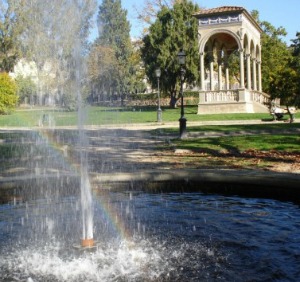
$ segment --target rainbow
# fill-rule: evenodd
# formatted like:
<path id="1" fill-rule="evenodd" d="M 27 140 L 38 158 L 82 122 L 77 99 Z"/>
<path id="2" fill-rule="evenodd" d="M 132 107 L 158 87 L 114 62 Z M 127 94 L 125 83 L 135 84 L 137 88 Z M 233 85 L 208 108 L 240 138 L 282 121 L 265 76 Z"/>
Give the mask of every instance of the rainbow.
<path id="1" fill-rule="evenodd" d="M 36 126 L 29 129 L 38 136 L 37 137 L 44 141 L 44 145 L 49 149 L 49 153 L 58 157 L 62 165 L 66 170 L 74 175 L 80 175 L 81 171 L 80 162 L 77 156 L 70 153 L 67 144 L 61 144 L 61 143 L 54 130 L 49 127 L 42 127 L 41 122 L 42 116 L 44 112 L 42 112 L 42 115 L 36 115 Z M 123 221 L 117 209 L 111 204 L 104 200 L 105 198 L 100 196 L 94 197 L 98 200 L 93 202 L 98 202 L 97 208 L 99 208 L 102 212 L 107 221 L 119 236 L 127 241 L 131 238 L 131 233 Z M 17 114 L 14 123 L 20 124 L 21 126 L 25 126 L 33 123 L 32 115 L 27 115 L 22 112 L 22 116 Z M 28 127 L 18 127 L 18 131 L 19 130 L 29 131 Z M 74 126 L 74 130 L 78 129 Z M 7 128 L 11 130 L 11 127 Z"/>
<path id="2" fill-rule="evenodd" d="M 112 205 L 108 202 L 104 200 L 106 198 L 100 195 L 96 195 L 98 196 L 93 198 L 98 200 L 95 201 L 98 205 L 97 206 L 101 211 L 107 221 L 115 231 L 118 236 L 119 236 L 127 242 L 129 242 L 132 235 L 130 230 L 126 226 L 121 217 L 117 208 Z M 37 131 L 37 132 L 43 140 L 46 140 L 46 142 L 53 151 L 53 153 L 59 154 L 61 159 L 64 163 L 64 165 L 68 166 L 72 172 L 76 174 L 76 175 L 80 175 L 80 165 L 77 159 L 68 152 L 66 150 L 65 145 L 60 145 L 59 141 L 52 130 L 48 130 L 43 128 Z M 94 193 L 98 191 L 99 194 L 101 194 L 101 190 L 93 190 Z"/>
<path id="3" fill-rule="evenodd" d="M 129 242 L 131 237 L 132 237 L 132 234 L 130 230 L 125 224 L 121 217 L 117 208 L 112 205 L 112 204 L 104 200 L 108 197 L 101 197 L 101 191 L 99 191 L 97 197 L 96 197 L 98 205 L 98 207 L 102 212 L 105 218 L 111 225 L 115 231 L 117 235 L 119 235 L 124 241 Z"/>

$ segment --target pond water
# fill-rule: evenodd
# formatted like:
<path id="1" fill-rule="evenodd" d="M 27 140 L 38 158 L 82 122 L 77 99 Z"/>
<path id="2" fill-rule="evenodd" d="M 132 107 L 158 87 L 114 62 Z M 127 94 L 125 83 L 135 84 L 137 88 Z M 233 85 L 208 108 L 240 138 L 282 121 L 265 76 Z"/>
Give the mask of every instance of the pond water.
<path id="1" fill-rule="evenodd" d="M 98 191 L 94 196 L 93 202 L 94 214 L 94 235 L 97 242 L 97 248 L 93 250 L 79 250 L 73 247 L 80 242 L 81 228 L 80 199 L 74 196 L 54 199 L 42 199 L 25 202 L 14 201 L 0 205 L 0 281 L 7 281 L 194 281 L 299 281 L 300 273 L 300 208 L 296 203 L 267 199 L 245 198 L 197 193 L 152 193 L 133 191 Z"/>

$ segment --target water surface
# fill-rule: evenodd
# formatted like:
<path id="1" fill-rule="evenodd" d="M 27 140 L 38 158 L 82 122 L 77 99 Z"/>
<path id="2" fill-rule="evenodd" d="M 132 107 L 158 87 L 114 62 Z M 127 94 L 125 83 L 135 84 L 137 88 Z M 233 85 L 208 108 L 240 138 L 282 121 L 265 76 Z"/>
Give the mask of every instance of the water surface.
<path id="1" fill-rule="evenodd" d="M 108 191 L 94 194 L 94 232 L 98 248 L 94 251 L 82 252 L 73 248 L 74 244 L 80 243 L 81 231 L 80 198 L 74 197 L 35 200 L 27 202 L 12 202 L 0 206 L 0 277 L 2 281 L 297 281 L 300 276 L 300 207 L 294 203 L 268 199 L 245 198 L 197 193 L 149 193 L 134 191 L 112 192 Z"/>

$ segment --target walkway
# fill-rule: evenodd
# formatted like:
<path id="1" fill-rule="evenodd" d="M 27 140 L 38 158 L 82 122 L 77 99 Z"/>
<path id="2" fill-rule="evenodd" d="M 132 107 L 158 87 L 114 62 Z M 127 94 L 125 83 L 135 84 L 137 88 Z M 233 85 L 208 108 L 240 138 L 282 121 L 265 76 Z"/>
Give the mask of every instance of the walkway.
<path id="1" fill-rule="evenodd" d="M 228 169 L 224 164 L 213 167 L 210 159 L 203 155 L 202 159 L 206 165 L 194 167 L 187 167 L 188 163 L 184 163 L 185 153 L 176 155 L 175 150 L 164 149 L 166 144 L 169 149 L 173 136 L 152 135 L 151 130 L 179 126 L 178 122 L 174 123 L 154 124 L 140 124 L 105 126 L 91 126 L 86 129 L 89 140 L 89 145 L 86 149 L 89 157 L 89 169 L 91 180 L 96 186 L 109 187 L 113 184 L 144 182 L 179 182 L 201 185 L 201 183 L 224 183 L 228 186 L 235 184 L 264 187 L 269 189 L 273 187 L 289 189 L 294 189 L 295 193 L 300 193 L 300 174 L 269 171 L 258 169 Z M 58 141 L 53 148 L 69 162 L 76 159 L 74 154 L 78 149 L 77 141 L 69 138 L 75 128 L 65 128 L 57 129 L 59 137 L 55 137 Z M 188 128 L 192 126 L 230 124 L 254 124 L 271 123 L 258 120 L 246 121 L 222 121 L 200 122 L 188 122 Z M 48 177 L 57 177 L 57 173 L 63 173 L 57 160 L 52 168 L 50 162 L 46 163 L 47 167 L 43 170 Z M 20 177 L 22 163 L 18 162 L 19 167 L 15 170 L 18 174 L 9 176 L 9 172 L 2 171 L 0 175 L 0 182 L 11 181 L 16 177 Z M 37 168 L 28 166 L 24 168 L 24 177 L 35 178 Z M 190 137 L 220 136 L 217 132 L 203 133 L 191 133 Z M 241 132 L 241 134 L 249 134 L 249 132 Z M 295 122 L 300 123 L 299 118 Z M 77 164 L 73 163 L 72 168 Z"/>

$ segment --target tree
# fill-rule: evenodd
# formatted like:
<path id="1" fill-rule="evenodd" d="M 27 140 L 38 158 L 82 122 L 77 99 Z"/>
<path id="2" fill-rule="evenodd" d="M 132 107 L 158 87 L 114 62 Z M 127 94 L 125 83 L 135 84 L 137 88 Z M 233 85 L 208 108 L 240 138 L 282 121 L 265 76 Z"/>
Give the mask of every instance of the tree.
<path id="1" fill-rule="evenodd" d="M 281 104 L 285 105 L 286 106 L 290 106 L 295 105 L 296 101 L 297 102 L 299 103 L 298 98 L 299 100 L 299 76 L 297 72 L 292 68 L 290 67 L 285 68 L 287 69 L 282 70 L 282 73 L 278 76 L 274 78 L 273 78 L 271 86 L 272 92 L 273 93 L 280 99 Z"/>
<path id="2" fill-rule="evenodd" d="M 295 67 L 297 67 L 300 72 L 300 32 L 297 32 L 296 35 L 297 38 L 292 40 L 292 44 L 291 46 L 292 50 L 292 54 L 295 58 L 296 59 L 295 62 Z"/>
<path id="3" fill-rule="evenodd" d="M 193 13 L 199 10 L 198 6 L 187 0 L 176 1 L 172 9 L 164 5 L 157 15 L 156 21 L 150 26 L 148 34 L 144 36 L 143 41 L 144 45 L 142 48 L 142 56 L 145 66 L 145 70 L 151 84 L 155 86 L 157 80 L 155 76 L 155 70 L 158 66 L 162 70 L 161 81 L 161 88 L 163 92 L 168 93 L 171 97 L 171 101 L 178 98 L 176 95 L 178 88 L 180 66 L 177 61 L 177 54 L 182 48 L 186 53 L 186 64 L 185 83 L 192 84 L 198 80 L 199 72 L 199 60 L 197 34 L 198 27 L 196 18 L 192 17 Z"/>
<path id="4" fill-rule="evenodd" d="M 11 112 L 16 106 L 17 100 L 18 102 L 17 92 L 17 88 L 15 83 L 11 77 L 6 73 L 2 72 L 1 74 L 0 72 L 0 114 L 7 114 Z"/>
<path id="5" fill-rule="evenodd" d="M 23 103 L 27 104 L 28 102 L 35 101 L 36 89 L 36 85 L 32 80 L 30 77 L 25 77 L 21 75 L 19 75 L 15 78 L 15 82 L 17 87 L 17 94 L 19 103 Z"/>
<path id="6" fill-rule="evenodd" d="M 8 72 L 12 71 L 14 66 L 20 55 L 20 36 L 23 30 L 23 14 L 24 0 L 5 0 L 0 5 L 0 71 Z"/>
<path id="7" fill-rule="evenodd" d="M 262 62 L 262 87 L 265 92 L 270 94 L 272 98 L 278 98 L 283 97 L 285 91 L 281 82 L 283 78 L 283 76 L 290 72 L 290 63 L 292 58 L 291 53 L 285 42 L 281 41 L 283 37 L 286 36 L 286 30 L 282 27 L 277 28 L 268 22 L 259 20 L 259 15 L 258 11 L 254 10 L 251 14 L 256 20 L 259 24 L 263 31 L 261 39 L 262 51 L 261 50 Z"/>
<path id="8" fill-rule="evenodd" d="M 80 68 L 82 76 L 84 66 L 78 63 L 80 58 L 84 57 L 87 51 L 87 39 L 92 21 L 92 17 L 96 6 L 96 0 L 67 0 L 63 1 L 57 0 L 48 1 L 38 0 L 25 1 L 24 13 L 26 16 L 24 23 L 24 31 L 22 35 L 22 39 L 23 55 L 30 61 L 34 61 L 37 66 L 39 104 L 43 104 L 47 96 L 68 108 L 74 108 L 74 106 L 69 107 L 70 103 L 76 103 L 76 96 L 71 85 L 76 77 L 75 73 Z M 85 80 L 81 77 L 82 81 Z"/>
<path id="9" fill-rule="evenodd" d="M 131 63 L 134 69 L 134 71 L 133 88 L 135 93 L 143 93 L 147 90 L 145 69 L 143 66 L 141 55 L 141 48 L 143 44 L 142 40 L 138 39 L 133 42 L 133 53 L 131 57 Z"/>
<path id="10" fill-rule="evenodd" d="M 141 24 L 144 25 L 143 34 L 147 34 L 149 27 L 150 26 L 155 22 L 158 12 L 165 6 L 169 8 L 174 6 L 176 0 L 145 0 L 142 9 L 135 7 L 136 13 L 137 13 L 137 17 Z"/>
<path id="11" fill-rule="evenodd" d="M 95 44 L 91 48 L 88 60 L 88 66 L 89 78 L 93 86 L 93 99 L 97 98 L 98 99 L 105 100 L 110 97 L 108 97 L 109 90 L 112 83 L 111 79 L 113 76 L 118 64 L 115 57 L 114 51 L 112 48 L 99 45 Z"/>
<path id="12" fill-rule="evenodd" d="M 290 48 L 292 53 L 292 56 L 291 67 L 293 75 L 291 77 L 292 82 L 291 84 L 292 89 L 290 92 L 289 100 L 289 104 L 293 104 L 299 107 L 300 105 L 300 32 L 296 32 L 296 38 L 292 40 L 292 44 Z"/>
<path id="13" fill-rule="evenodd" d="M 127 11 L 121 8 L 121 0 L 103 0 L 102 4 L 99 7 L 98 18 L 97 18 L 99 30 L 99 36 L 95 43 L 96 46 L 101 46 L 101 48 L 97 47 L 94 47 L 94 51 L 99 50 L 97 51 L 105 50 L 113 53 L 113 57 L 110 57 L 112 65 L 109 68 L 109 85 L 104 85 L 102 82 L 101 88 L 111 95 L 115 93 L 124 93 L 132 90 L 134 67 L 132 64 L 132 59 L 133 51 L 130 36 L 130 25 L 127 19 Z M 98 82 L 105 81 L 105 77 L 108 73 L 107 65 L 103 65 L 99 64 L 99 69 L 103 69 L 98 74 Z M 97 58 L 103 57 L 104 54 L 99 54 Z"/>

